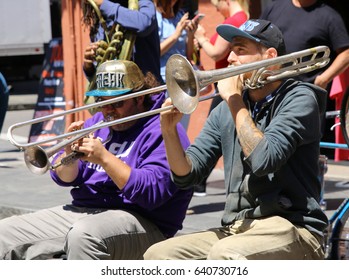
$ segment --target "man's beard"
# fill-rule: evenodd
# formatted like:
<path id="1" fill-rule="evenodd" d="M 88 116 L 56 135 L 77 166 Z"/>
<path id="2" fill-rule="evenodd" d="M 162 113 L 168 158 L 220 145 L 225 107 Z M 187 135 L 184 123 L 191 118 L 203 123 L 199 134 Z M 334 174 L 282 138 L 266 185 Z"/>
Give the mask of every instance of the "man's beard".
<path id="1" fill-rule="evenodd" d="M 134 125 L 136 121 L 134 119 L 133 121 L 129 121 L 116 124 L 110 127 L 115 131 L 124 131 L 128 129 Z M 122 117 L 117 114 L 113 113 L 110 113 L 105 116 L 105 120 L 106 122 L 110 122 L 120 120 L 125 118 L 127 117 Z"/>

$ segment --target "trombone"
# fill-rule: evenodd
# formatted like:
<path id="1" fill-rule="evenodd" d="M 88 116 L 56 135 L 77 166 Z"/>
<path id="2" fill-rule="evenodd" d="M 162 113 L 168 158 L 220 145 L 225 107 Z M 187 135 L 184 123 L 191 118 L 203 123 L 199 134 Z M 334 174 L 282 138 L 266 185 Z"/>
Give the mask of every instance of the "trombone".
<path id="1" fill-rule="evenodd" d="M 200 97 L 200 90 L 208 85 L 223 79 L 249 72 L 253 72 L 252 78 L 245 81 L 245 86 L 252 89 L 263 87 L 264 85 L 278 80 L 295 76 L 322 68 L 328 64 L 330 51 L 328 47 L 324 46 L 320 46 L 270 59 L 255 62 L 238 66 L 206 71 L 194 70 L 190 62 L 183 56 L 176 54 L 171 56 L 166 65 L 166 84 L 152 89 L 149 89 L 117 97 L 97 103 L 93 103 L 80 107 L 12 125 L 8 129 L 7 136 L 8 140 L 15 146 L 31 156 L 25 156 L 26 164 L 33 173 L 42 174 L 48 170 L 55 168 L 48 161 L 49 157 L 57 152 L 64 146 L 74 142 L 79 139 L 98 129 L 112 126 L 156 114 L 176 108 L 181 112 L 185 114 L 191 114 L 196 108 L 199 102 L 210 99 L 217 95 L 216 93 L 206 96 Z M 174 105 L 171 105 L 130 116 L 116 120 L 103 122 L 94 126 L 44 139 L 30 143 L 18 143 L 13 136 L 14 130 L 20 127 L 46 121 L 66 115 L 93 108 L 153 93 L 165 91 L 166 89 Z M 39 152 L 29 152 L 32 147 L 36 147 L 42 144 L 62 139 L 68 137 L 72 137 L 45 150 L 40 147 Z M 269 70 L 273 66 L 281 66 L 274 70 Z"/>

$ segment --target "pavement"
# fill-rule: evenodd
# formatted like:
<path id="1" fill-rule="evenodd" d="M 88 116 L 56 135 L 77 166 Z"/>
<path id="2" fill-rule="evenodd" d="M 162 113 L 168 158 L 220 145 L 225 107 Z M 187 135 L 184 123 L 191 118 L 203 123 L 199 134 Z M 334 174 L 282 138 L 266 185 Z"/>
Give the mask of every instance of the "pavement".
<path id="1" fill-rule="evenodd" d="M 36 175 L 30 172 L 25 164 L 23 152 L 14 147 L 7 139 L 6 133 L 9 126 L 15 123 L 21 122 L 32 119 L 37 98 L 36 94 L 10 95 L 9 103 L 9 107 L 0 136 L 0 187 L 1 191 L 0 202 L 0 219 L 8 216 L 25 213 L 70 202 L 70 198 L 69 189 L 60 187 L 54 184 L 47 173 L 43 175 Z M 181 233 L 188 233 L 205 229 L 212 227 L 220 226 L 220 219 L 223 212 L 225 199 L 224 180 L 224 173 L 222 169 L 218 167 L 211 173 L 208 179 L 207 190 L 207 195 L 203 197 L 193 197 L 190 204 L 188 214 L 185 219 Z M 326 214 L 330 216 L 343 200 L 345 198 L 349 196 L 349 161 L 336 162 L 329 160 L 328 165 L 328 170 L 325 176 L 326 187 L 325 188 L 325 197 L 327 204 Z M 16 130 L 15 136 L 16 140 L 25 143 L 28 138 L 30 127 L 23 128 Z"/>

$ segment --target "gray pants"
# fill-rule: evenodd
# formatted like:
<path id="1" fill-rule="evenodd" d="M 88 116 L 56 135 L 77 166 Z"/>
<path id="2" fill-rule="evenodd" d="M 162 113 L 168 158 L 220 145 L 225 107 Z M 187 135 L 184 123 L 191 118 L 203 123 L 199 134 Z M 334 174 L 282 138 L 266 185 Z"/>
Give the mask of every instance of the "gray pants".
<path id="1" fill-rule="evenodd" d="M 122 210 L 95 209 L 87 208 L 75 207 L 71 205 L 64 205 L 19 216 L 13 216 L 0 221 L 0 259 L 47 259 L 66 253 L 68 259 L 142 259 L 144 253 L 148 247 L 155 243 L 165 239 L 163 235 L 154 224 L 135 213 Z"/>
<path id="2" fill-rule="evenodd" d="M 239 220 L 230 226 L 212 229 L 208 231 L 179 236 L 158 243 L 150 247 L 146 252 L 144 256 L 145 260 L 174 259 L 185 259 L 200 260 L 204 259 L 219 260 L 244 260 L 248 259 L 257 260 L 294 260 L 311 259 L 315 260 L 324 258 L 324 254 L 321 246 L 322 242 L 320 237 L 317 238 L 304 228 L 295 226 L 285 219 L 276 216 L 268 218 L 251 220 L 251 219 Z"/>

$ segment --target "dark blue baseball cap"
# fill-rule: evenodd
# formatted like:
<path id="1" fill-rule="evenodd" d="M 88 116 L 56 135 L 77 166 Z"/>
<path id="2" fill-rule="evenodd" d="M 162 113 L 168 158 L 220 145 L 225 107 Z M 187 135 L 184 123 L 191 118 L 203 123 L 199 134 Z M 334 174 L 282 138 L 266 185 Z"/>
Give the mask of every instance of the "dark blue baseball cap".
<path id="1" fill-rule="evenodd" d="M 220 25 L 216 28 L 218 34 L 226 40 L 232 42 L 233 38 L 238 37 L 243 37 L 252 40 L 265 46 L 275 48 L 277 51 L 279 56 L 286 54 L 286 50 L 282 32 L 280 31 L 278 27 L 269 21 L 264 20 L 260 19 L 250 19 L 243 24 L 238 28 L 228 24 L 224 24 Z"/>

